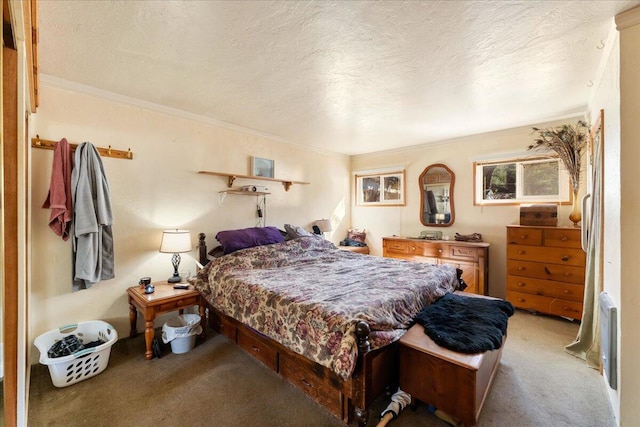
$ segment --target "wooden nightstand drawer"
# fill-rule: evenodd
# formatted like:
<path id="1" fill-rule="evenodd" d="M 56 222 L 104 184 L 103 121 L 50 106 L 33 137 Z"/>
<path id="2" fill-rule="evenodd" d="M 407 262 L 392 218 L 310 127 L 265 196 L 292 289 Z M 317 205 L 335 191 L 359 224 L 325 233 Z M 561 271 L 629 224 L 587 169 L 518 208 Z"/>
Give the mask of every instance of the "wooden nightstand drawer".
<path id="1" fill-rule="evenodd" d="M 586 263 L 584 252 L 580 249 L 539 246 L 508 245 L 507 250 L 507 259 L 522 260 L 537 262 L 541 262 L 564 265 L 584 267 Z"/>
<path id="2" fill-rule="evenodd" d="M 277 370 L 278 362 L 278 354 L 276 350 L 267 344 L 266 340 L 261 337 L 258 333 L 249 330 L 245 328 L 240 328 L 237 332 L 237 344 L 244 349 L 250 354 L 257 359 L 273 370 Z"/>
<path id="3" fill-rule="evenodd" d="M 192 297 L 187 297 L 177 300 L 164 303 L 159 306 L 161 311 L 168 311 L 177 310 L 186 307 L 199 304 L 199 297 L 191 296 Z"/>
<path id="4" fill-rule="evenodd" d="M 538 229 L 522 228 L 516 227 L 514 228 L 508 228 L 508 232 L 507 241 L 510 244 L 533 245 L 539 246 L 542 245 L 543 239 L 543 233 L 542 229 Z"/>

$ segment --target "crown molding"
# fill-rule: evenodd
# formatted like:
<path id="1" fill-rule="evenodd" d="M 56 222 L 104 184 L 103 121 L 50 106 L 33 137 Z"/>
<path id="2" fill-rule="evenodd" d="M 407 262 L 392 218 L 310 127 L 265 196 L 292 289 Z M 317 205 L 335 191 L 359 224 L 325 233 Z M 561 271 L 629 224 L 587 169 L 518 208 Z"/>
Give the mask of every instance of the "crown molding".
<path id="1" fill-rule="evenodd" d="M 617 28 L 620 31 L 636 25 L 640 24 L 640 7 L 637 7 L 621 13 L 615 16 L 615 20 Z"/>

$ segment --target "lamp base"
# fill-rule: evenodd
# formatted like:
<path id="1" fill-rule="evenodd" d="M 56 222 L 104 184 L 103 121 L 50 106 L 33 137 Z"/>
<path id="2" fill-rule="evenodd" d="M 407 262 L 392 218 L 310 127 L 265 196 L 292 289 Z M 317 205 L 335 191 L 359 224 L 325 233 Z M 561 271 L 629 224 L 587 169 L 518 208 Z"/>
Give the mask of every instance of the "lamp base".
<path id="1" fill-rule="evenodd" d="M 168 279 L 167 282 L 170 283 L 178 283 L 182 280 L 181 279 L 179 275 L 174 275 Z"/>

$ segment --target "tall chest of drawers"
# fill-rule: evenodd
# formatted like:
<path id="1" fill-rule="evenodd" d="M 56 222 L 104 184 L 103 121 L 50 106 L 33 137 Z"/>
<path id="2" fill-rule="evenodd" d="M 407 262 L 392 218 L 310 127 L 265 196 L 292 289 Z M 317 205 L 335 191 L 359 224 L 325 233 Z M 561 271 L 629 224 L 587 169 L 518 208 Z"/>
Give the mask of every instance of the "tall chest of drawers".
<path id="1" fill-rule="evenodd" d="M 516 307 L 574 319 L 581 319 L 583 306 L 586 257 L 581 248 L 581 230 L 577 228 L 520 226 L 507 226 L 507 299 Z"/>
<path id="2" fill-rule="evenodd" d="M 482 242 L 478 243 L 452 241 L 416 239 L 395 236 L 383 238 L 383 256 L 421 262 L 437 264 L 450 264 L 462 270 L 462 278 L 468 286 L 464 291 L 482 295 L 488 295 L 488 251 L 490 244 Z"/>

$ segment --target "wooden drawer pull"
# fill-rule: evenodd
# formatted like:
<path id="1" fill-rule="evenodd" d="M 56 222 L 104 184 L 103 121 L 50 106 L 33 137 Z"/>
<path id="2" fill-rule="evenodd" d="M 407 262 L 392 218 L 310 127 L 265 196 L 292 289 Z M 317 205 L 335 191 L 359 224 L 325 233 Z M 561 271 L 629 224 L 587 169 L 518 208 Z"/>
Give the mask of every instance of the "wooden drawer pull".
<path id="1" fill-rule="evenodd" d="M 568 241 L 568 237 L 566 236 L 562 236 L 561 239 L 561 241 L 565 242 Z"/>
<path id="2" fill-rule="evenodd" d="M 526 267 L 519 266 L 518 269 L 519 271 L 523 271 L 526 270 Z"/>
<path id="3" fill-rule="evenodd" d="M 256 352 L 260 352 L 261 351 L 260 348 L 256 347 L 257 346 L 252 345 L 252 349 Z"/>
<path id="4" fill-rule="evenodd" d="M 563 289 L 563 293 L 568 295 L 569 294 L 571 293 L 569 291 L 565 289 L 564 291 Z"/>
<path id="5" fill-rule="evenodd" d="M 443 252 L 442 249 L 438 249 L 438 253 L 442 253 Z"/>
<path id="6" fill-rule="evenodd" d="M 522 250 L 518 251 L 519 256 L 520 255 L 523 255 L 527 253 L 525 252 L 527 251 Z"/>
<path id="7" fill-rule="evenodd" d="M 310 383 L 304 378 L 300 378 L 300 382 L 307 386 L 308 387 L 312 387 L 314 386 Z"/>
<path id="8" fill-rule="evenodd" d="M 521 235 L 520 238 L 522 240 L 524 240 L 528 238 L 528 235 L 524 234 L 525 235 Z"/>
<path id="9" fill-rule="evenodd" d="M 567 262 L 570 258 L 570 257 L 566 255 L 562 257 L 561 260 L 565 262 Z"/>
<path id="10" fill-rule="evenodd" d="M 565 272 L 562 274 L 566 277 L 570 277 L 572 274 L 569 272 Z"/>
<path id="11" fill-rule="evenodd" d="M 545 266 L 544 269 L 546 273 L 547 274 L 551 275 L 552 274 L 550 270 L 549 271 L 548 267 Z"/>
<path id="12" fill-rule="evenodd" d="M 517 285 L 521 287 L 523 287 L 527 285 L 523 282 L 519 282 Z"/>
<path id="13" fill-rule="evenodd" d="M 521 298 L 518 298 L 518 301 L 521 302 L 525 302 L 525 299 Z"/>

